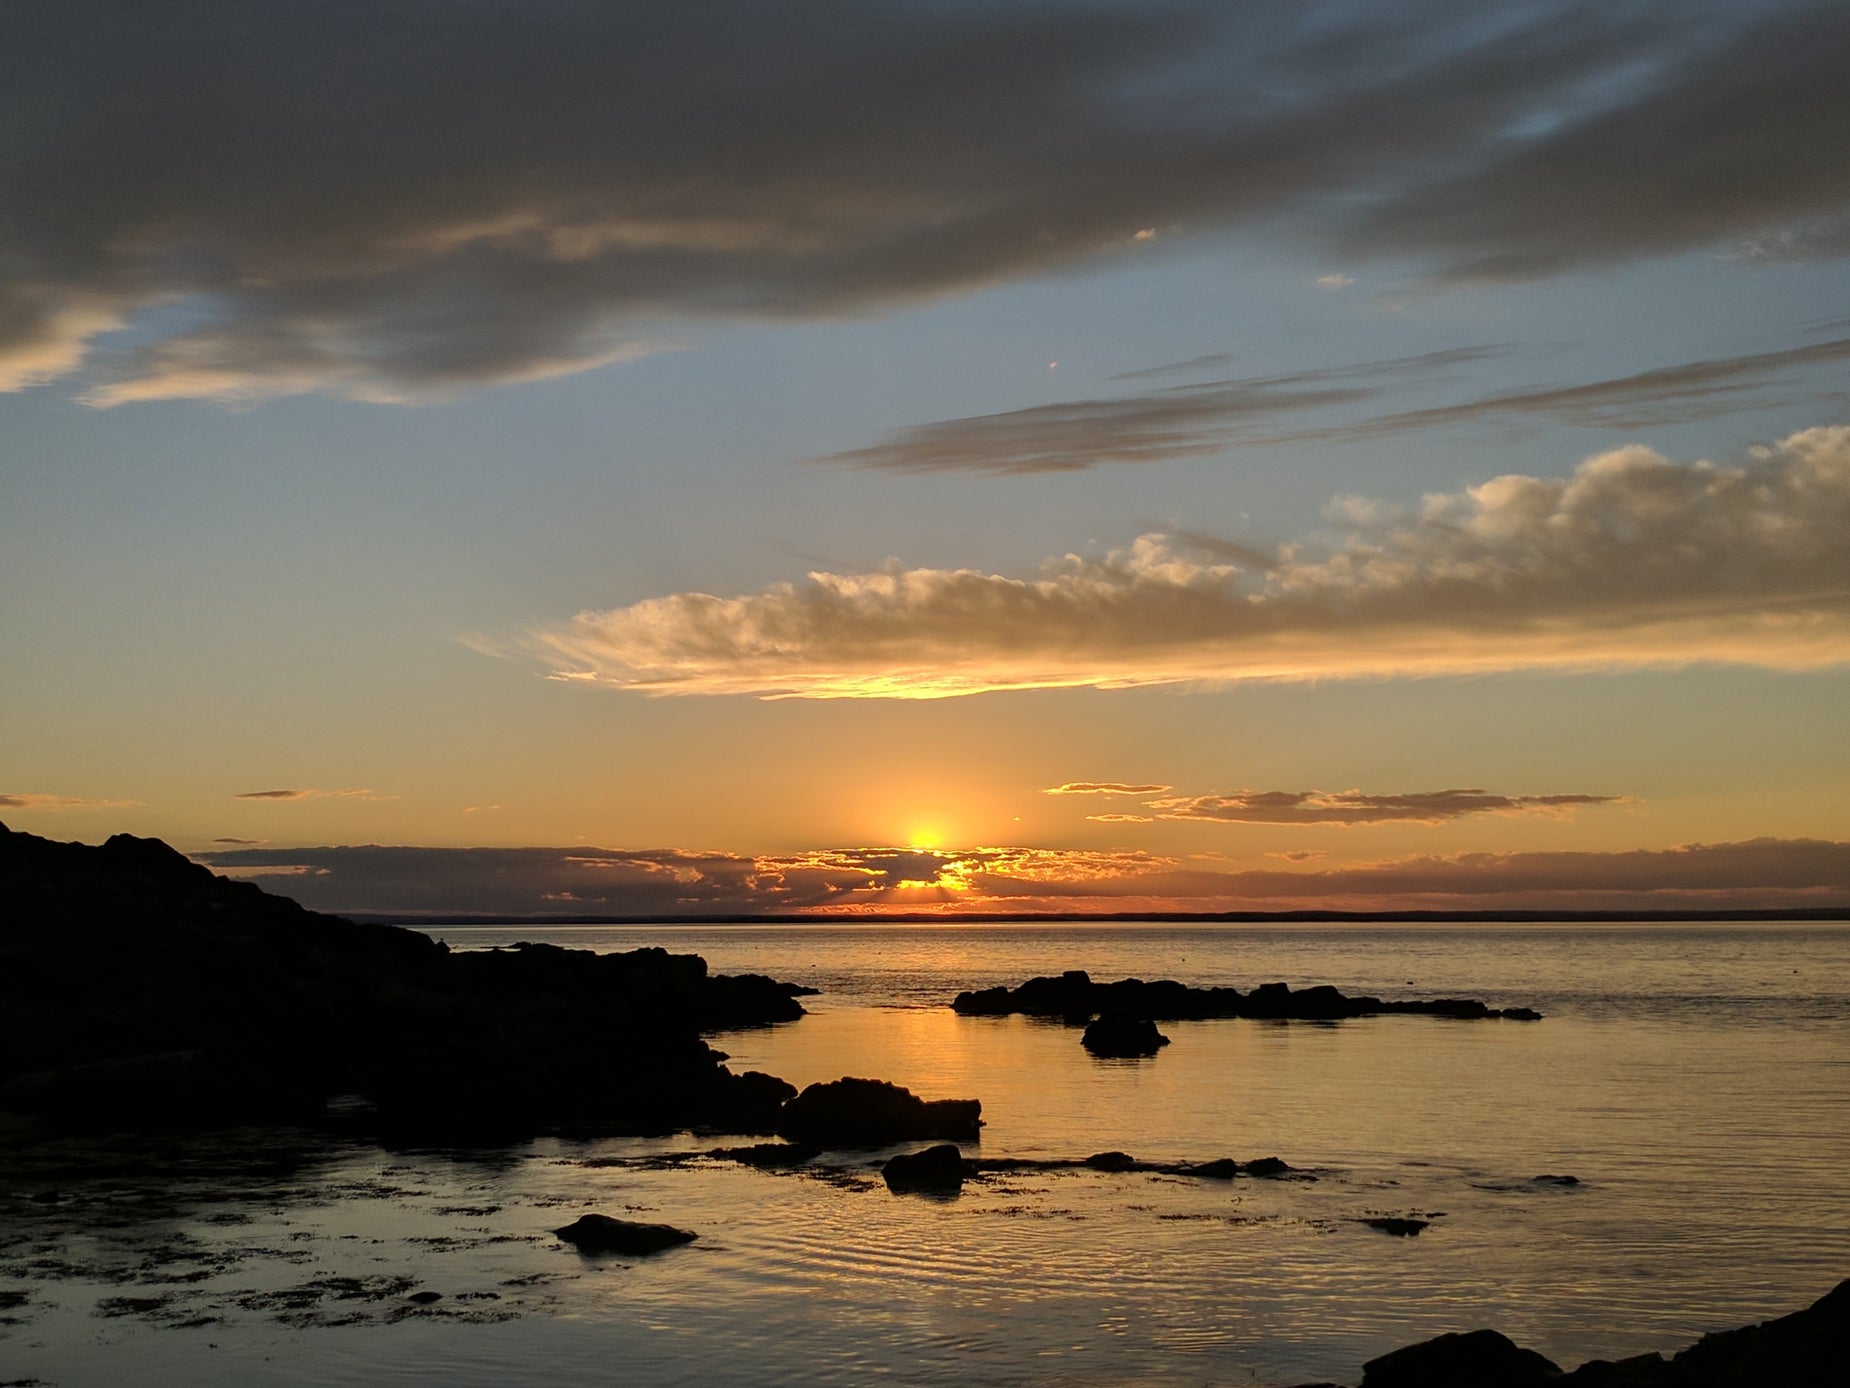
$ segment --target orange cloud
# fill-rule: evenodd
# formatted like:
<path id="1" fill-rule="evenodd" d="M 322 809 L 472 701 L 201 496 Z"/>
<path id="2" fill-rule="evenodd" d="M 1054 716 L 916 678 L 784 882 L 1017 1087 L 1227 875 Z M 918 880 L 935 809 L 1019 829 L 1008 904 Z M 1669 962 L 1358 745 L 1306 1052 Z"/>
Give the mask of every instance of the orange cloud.
<path id="1" fill-rule="evenodd" d="M 530 634 L 521 645 L 551 666 L 554 677 L 652 694 L 751 694 L 765 697 L 929 699 L 1001 690 L 1453 674 L 1534 669 L 1581 670 L 1719 663 L 1802 670 L 1850 662 L 1850 426 L 1813 429 L 1754 450 L 1741 465 L 1679 464 L 1638 445 L 1589 458 L 1565 478 L 1507 475 L 1406 507 L 1342 498 L 1332 508 L 1347 537 L 1320 553 L 1289 544 L 1264 559 L 1188 537 L 1149 534 L 1098 559 L 1069 554 L 1030 578 L 895 566 L 862 574 L 812 573 L 807 580 L 732 599 L 688 592 L 578 617 Z"/>
<path id="2" fill-rule="evenodd" d="M 1475 814 L 1564 813 L 1579 806 L 1624 803 L 1625 797 L 1578 794 L 1508 796 L 1491 794 L 1479 789 L 1453 789 L 1409 794 L 1367 794 L 1354 790 L 1331 794 L 1321 792 L 1243 791 L 1233 795 L 1205 795 L 1167 798 L 1148 802 L 1161 819 L 1237 823 L 1303 825 L 1322 824 L 1347 826 L 1391 822 L 1434 824 Z"/>
<path id="3" fill-rule="evenodd" d="M 1049 795 L 1121 795 L 1138 796 L 1160 794 L 1173 788 L 1163 784 L 1139 784 L 1084 782 L 1076 782 L 1046 789 L 1041 793 Z"/>
<path id="4" fill-rule="evenodd" d="M 30 811 L 57 811 L 91 809 L 111 809 L 135 807 L 141 803 L 131 800 L 113 800 L 91 799 L 39 793 L 15 792 L 0 794 L 0 809 L 14 809 Z"/>

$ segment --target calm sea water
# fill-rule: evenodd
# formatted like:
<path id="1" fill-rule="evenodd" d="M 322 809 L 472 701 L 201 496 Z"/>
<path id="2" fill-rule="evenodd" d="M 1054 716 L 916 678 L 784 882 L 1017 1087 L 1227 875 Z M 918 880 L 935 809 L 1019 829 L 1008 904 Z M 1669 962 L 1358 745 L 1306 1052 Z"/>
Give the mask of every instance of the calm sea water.
<path id="1" fill-rule="evenodd" d="M 1070 1156 L 1114 1148 L 1158 1160 L 1277 1155 L 1317 1173 L 1316 1182 L 1209 1181 L 1084 1171 L 989 1178 L 952 1201 L 890 1196 L 861 1153 L 824 1178 L 648 1159 L 711 1145 L 697 1139 L 541 1143 L 493 1156 L 316 1145 L 248 1170 L 240 1138 L 174 1155 L 154 1176 L 123 1166 L 35 1203 L 21 1181 L 1 1219 L 0 1376 L 58 1383 L 521 1384 L 685 1383 L 1282 1384 L 1325 1378 L 1356 1382 L 1365 1358 L 1440 1331 L 1492 1325 L 1564 1363 L 1681 1346 L 1701 1333 L 1796 1310 L 1850 1272 L 1850 926 L 1664 924 L 1645 927 L 754 926 L 441 930 L 457 949 L 531 938 L 604 951 L 653 944 L 704 955 L 716 972 L 763 972 L 823 988 L 800 1023 L 714 1038 L 734 1062 L 804 1083 L 853 1074 L 893 1079 L 926 1096 L 983 1099 L 985 1156 Z M 1071 968 L 1200 984 L 1317 983 L 1388 997 L 1470 996 L 1544 1011 L 1540 1024 L 1387 1017 L 1328 1024 L 1164 1023 L 1174 1043 L 1150 1061 L 1096 1061 L 1068 1027 L 1020 1018 L 959 1018 L 946 1006 L 954 992 Z M 546 1232 L 590 1208 L 698 1229 L 700 1242 L 650 1261 L 582 1260 Z M 1418 1238 L 1392 1238 L 1359 1222 L 1380 1213 L 1431 1218 Z"/>

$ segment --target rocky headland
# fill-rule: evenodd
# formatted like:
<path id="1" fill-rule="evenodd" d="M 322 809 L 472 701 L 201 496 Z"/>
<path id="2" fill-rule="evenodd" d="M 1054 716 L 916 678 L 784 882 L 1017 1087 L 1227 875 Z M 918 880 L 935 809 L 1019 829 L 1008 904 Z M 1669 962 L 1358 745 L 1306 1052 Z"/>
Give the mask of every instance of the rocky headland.
<path id="1" fill-rule="evenodd" d="M 1525 1007 L 1495 1009 L 1474 999 L 1386 1000 L 1370 996 L 1350 997 L 1328 984 L 1294 990 L 1282 982 L 1265 984 L 1245 993 L 1229 987 L 1194 988 L 1172 980 L 1145 981 L 1134 977 L 1101 984 L 1082 970 L 1069 970 L 1058 976 L 1035 977 L 1014 988 L 1000 987 L 958 993 L 951 1006 L 960 1014 L 980 1016 L 1021 1015 L 1061 1018 L 1080 1026 L 1100 1017 L 1151 1022 L 1232 1018 L 1327 1021 L 1382 1015 L 1420 1015 L 1459 1019 L 1540 1020 L 1540 1013 Z"/>
<path id="2" fill-rule="evenodd" d="M 157 840 L 117 834 L 99 848 L 0 830 L 0 1107 L 79 1129 L 130 1131 L 249 1122 L 320 1122 L 333 1097 L 361 1095 L 366 1120 L 386 1142 L 501 1142 L 548 1129 L 589 1133 L 664 1132 L 685 1128 L 768 1134 L 785 1127 L 888 1141 L 938 1134 L 916 1120 L 929 1107 L 902 1090 L 836 1092 L 783 1116 L 797 1089 L 770 1074 L 731 1072 L 702 1033 L 799 1019 L 798 987 L 760 976 L 710 976 L 702 959 L 652 948 L 607 955 L 534 944 L 458 953 L 416 931 L 317 914 L 249 883 L 221 878 Z M 953 1136 L 974 1136 L 976 1101 L 962 1101 Z"/>

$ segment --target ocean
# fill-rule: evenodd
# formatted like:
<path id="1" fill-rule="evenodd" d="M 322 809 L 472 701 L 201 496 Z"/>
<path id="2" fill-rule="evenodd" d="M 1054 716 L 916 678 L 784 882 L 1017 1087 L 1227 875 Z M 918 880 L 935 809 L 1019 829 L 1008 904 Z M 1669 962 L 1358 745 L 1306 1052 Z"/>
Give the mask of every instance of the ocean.
<path id="1" fill-rule="evenodd" d="M 712 1037 L 737 1069 L 765 1069 L 799 1085 L 851 1075 L 890 1079 L 926 1096 L 983 1100 L 982 1156 L 1072 1158 L 1112 1149 L 1163 1162 L 1277 1156 L 1316 1179 L 1219 1181 L 1079 1169 L 986 1176 L 952 1200 L 889 1194 L 872 1153 L 836 1154 L 828 1171 L 770 1174 L 696 1156 L 719 1139 L 541 1140 L 509 1151 L 389 1151 L 321 1137 L 241 1133 L 145 1148 L 84 1142 L 18 1156 L 0 1212 L 0 1379 L 84 1387 L 136 1383 L 511 1385 L 825 1383 L 1284 1385 L 1322 1379 L 1356 1382 L 1368 1357 L 1443 1331 L 1491 1325 L 1569 1368 L 1586 1359 L 1679 1348 L 1699 1335 L 1800 1309 L 1850 1272 L 1850 924 L 1212 926 L 1161 923 L 438 928 L 454 949 L 532 939 L 603 951 L 653 945 L 704 956 L 714 972 L 759 972 L 821 988 L 801 1022 Z M 1325 1023 L 1163 1022 L 1172 1044 L 1146 1061 L 1095 1060 L 1059 1022 L 956 1016 L 953 994 L 1067 969 L 1245 988 L 1275 980 L 1392 998 L 1456 996 L 1541 1010 L 1542 1022 L 1384 1017 Z M 549 1233 L 590 1209 L 697 1230 L 698 1242 L 647 1260 L 581 1258 Z M 1417 1237 L 1392 1236 L 1363 1222 L 1383 1215 L 1428 1220 Z"/>

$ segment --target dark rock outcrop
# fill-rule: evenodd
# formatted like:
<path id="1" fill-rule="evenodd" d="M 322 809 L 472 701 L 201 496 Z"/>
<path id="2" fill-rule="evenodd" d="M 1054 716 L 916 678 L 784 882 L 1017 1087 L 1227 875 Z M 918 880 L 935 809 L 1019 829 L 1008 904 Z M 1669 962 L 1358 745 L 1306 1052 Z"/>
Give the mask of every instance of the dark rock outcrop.
<path id="1" fill-rule="evenodd" d="M 1425 1218 L 1396 1216 L 1373 1216 L 1362 1218 L 1358 1221 L 1368 1227 L 1390 1235 L 1401 1237 L 1414 1237 L 1430 1226 L 1431 1221 Z"/>
<path id="2" fill-rule="evenodd" d="M 812 1084 L 782 1107 L 776 1130 L 787 1139 L 828 1148 L 870 1148 L 917 1140 L 975 1140 L 979 1135 L 981 1103 L 977 1100 L 923 1100 L 900 1086 L 879 1080 L 844 1078 L 833 1082 Z"/>
<path id="3" fill-rule="evenodd" d="M 1080 1158 L 965 1158 L 965 1170 L 971 1174 L 1084 1169 L 1113 1173 L 1146 1173 L 1228 1181 L 1240 1175 L 1277 1179 L 1286 1177 L 1315 1182 L 1316 1175 L 1287 1165 L 1276 1157 L 1260 1158 L 1251 1163 L 1239 1163 L 1230 1158 L 1220 1158 L 1202 1162 L 1165 1162 L 1141 1160 L 1121 1151 L 1107 1151 Z"/>
<path id="4" fill-rule="evenodd" d="M 54 842 L 0 829 L 0 1105 L 82 1128 L 128 1130 L 253 1121 L 319 1121 L 331 1095 L 364 1094 L 380 1136 L 399 1142 L 500 1142 L 545 1129 L 646 1132 L 696 1126 L 726 1131 L 769 1131 L 794 1088 L 770 1075 L 730 1073 L 701 1032 L 795 1019 L 804 1011 L 784 985 L 764 977 L 713 978 L 701 959 L 648 948 L 609 956 L 542 945 L 457 954 L 417 931 L 319 915 L 247 883 L 223 879 L 155 840 L 118 835 L 100 847 Z"/>
<path id="5" fill-rule="evenodd" d="M 705 1154 L 715 1159 L 732 1161 L 761 1170 L 786 1170 L 811 1163 L 821 1154 L 821 1149 L 813 1145 L 778 1142 L 714 1149 Z"/>
<path id="6" fill-rule="evenodd" d="M 1095 1056 L 1110 1058 L 1139 1058 L 1155 1055 L 1161 1047 L 1170 1044 L 1170 1038 L 1160 1033 L 1152 1021 L 1106 1013 L 1087 1025 L 1082 1040 L 1083 1047 Z"/>
<path id="7" fill-rule="evenodd" d="M 1001 987 L 958 993 L 951 1006 L 964 1015 L 1024 1015 L 1060 1018 L 1081 1024 L 1093 1017 L 1114 1015 L 1151 1021 L 1233 1018 L 1330 1021 L 1367 1016 L 1409 1014 L 1464 1019 L 1540 1020 L 1540 1014 L 1529 1008 L 1496 1009 L 1471 999 L 1385 1000 L 1369 996 L 1349 997 L 1328 984 L 1295 990 L 1283 983 L 1264 984 L 1245 994 L 1228 987 L 1195 988 L 1170 980 L 1146 981 L 1133 978 L 1110 983 L 1095 983 L 1085 971 L 1073 970 L 1056 977 L 1035 977 L 1012 989 Z"/>
<path id="8" fill-rule="evenodd" d="M 1445 1335 L 1391 1352 L 1365 1364 L 1362 1388 L 1555 1388 L 1780 1388 L 1850 1382 L 1850 1280 L 1846 1280 L 1806 1309 L 1755 1325 L 1708 1334 L 1668 1359 L 1653 1352 L 1616 1361 L 1592 1360 L 1565 1374 L 1539 1353 L 1519 1347 L 1492 1329 Z"/>
<path id="9" fill-rule="evenodd" d="M 664 1224 L 633 1222 L 594 1213 L 582 1216 L 571 1224 L 552 1231 L 562 1240 L 575 1246 L 581 1253 L 594 1254 L 612 1253 L 636 1256 L 651 1254 L 694 1241 L 699 1235 Z"/>
<path id="10" fill-rule="evenodd" d="M 1364 1364 L 1363 1388 L 1512 1388 L 1543 1388 L 1556 1382 L 1560 1374 L 1558 1366 L 1536 1352 L 1522 1348 L 1495 1330 L 1484 1329 L 1462 1334 L 1448 1334 L 1394 1351 Z"/>
<path id="11" fill-rule="evenodd" d="M 948 1143 L 934 1146 L 918 1152 L 896 1155 L 882 1166 L 882 1176 L 891 1191 L 900 1193 L 954 1194 L 961 1190 L 965 1175 L 965 1163 L 957 1146 Z"/>

